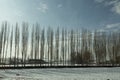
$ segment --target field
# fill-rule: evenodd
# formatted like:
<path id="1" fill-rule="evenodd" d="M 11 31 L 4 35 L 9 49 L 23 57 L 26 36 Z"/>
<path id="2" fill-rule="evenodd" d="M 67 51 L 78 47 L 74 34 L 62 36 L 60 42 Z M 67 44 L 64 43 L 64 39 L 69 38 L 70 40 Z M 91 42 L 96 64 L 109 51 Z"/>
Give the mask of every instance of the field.
<path id="1" fill-rule="evenodd" d="M 0 70 L 0 80 L 119 80 L 120 78 L 120 68 L 118 67 L 114 68 L 66 68 L 54 69 L 56 68 L 48 69 L 25 69 L 23 70 L 24 69 L 16 70 Z"/>

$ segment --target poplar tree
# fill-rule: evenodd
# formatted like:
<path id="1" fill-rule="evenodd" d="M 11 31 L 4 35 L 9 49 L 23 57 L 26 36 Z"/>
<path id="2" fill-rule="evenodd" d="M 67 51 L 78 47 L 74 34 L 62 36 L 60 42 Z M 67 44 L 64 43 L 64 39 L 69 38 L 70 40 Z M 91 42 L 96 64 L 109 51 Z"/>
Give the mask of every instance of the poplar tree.
<path id="1" fill-rule="evenodd" d="M 27 55 L 28 41 L 28 24 L 27 23 L 23 23 L 22 30 L 22 56 L 23 66 L 25 66 L 26 59 Z"/>
<path id="2" fill-rule="evenodd" d="M 10 39 L 10 65 L 12 61 L 12 52 L 13 40 L 13 27 L 12 27 Z"/>
<path id="3" fill-rule="evenodd" d="M 50 63 L 50 26 L 47 31 L 47 42 L 48 54 L 47 53 L 48 57 L 48 67 Z"/>
<path id="4" fill-rule="evenodd" d="M 2 56 L 3 44 L 4 32 L 4 25 L 2 24 L 0 35 L 0 63 L 2 63 Z"/>
<path id="5" fill-rule="evenodd" d="M 40 59 L 43 60 L 44 60 L 44 53 L 45 41 L 45 33 L 43 28 L 41 36 L 41 55 Z"/>
<path id="6" fill-rule="evenodd" d="M 55 34 L 56 38 L 56 48 L 55 46 L 56 50 L 56 58 L 57 64 L 58 66 L 59 58 L 59 28 L 57 28 L 56 35 Z"/>
<path id="7" fill-rule="evenodd" d="M 4 35 L 3 38 L 4 36 L 3 41 L 3 46 L 2 44 L 3 48 L 3 51 L 2 62 L 5 63 L 4 61 L 5 59 L 4 60 L 5 56 L 5 52 L 6 42 L 7 30 L 7 23 L 6 21 L 3 25 L 4 29 L 3 32 L 4 30 L 3 35 Z"/>
<path id="8" fill-rule="evenodd" d="M 64 51 L 65 53 L 64 46 L 64 29 L 62 29 L 62 40 L 60 41 L 62 41 L 61 45 L 61 49 L 62 53 L 61 51 L 62 55 L 62 60 L 64 66 L 65 59 L 65 55 Z"/>
<path id="9" fill-rule="evenodd" d="M 19 35 L 20 33 L 19 32 L 18 23 L 16 23 L 15 32 L 15 59 L 14 57 L 15 61 L 14 59 L 15 63 L 14 62 L 15 66 L 17 64 L 18 67 L 19 57 L 19 38 L 20 40 Z"/>
<path id="10" fill-rule="evenodd" d="M 50 64 L 52 67 L 53 55 L 53 30 L 51 28 L 50 35 L 50 58 L 51 64 Z"/>

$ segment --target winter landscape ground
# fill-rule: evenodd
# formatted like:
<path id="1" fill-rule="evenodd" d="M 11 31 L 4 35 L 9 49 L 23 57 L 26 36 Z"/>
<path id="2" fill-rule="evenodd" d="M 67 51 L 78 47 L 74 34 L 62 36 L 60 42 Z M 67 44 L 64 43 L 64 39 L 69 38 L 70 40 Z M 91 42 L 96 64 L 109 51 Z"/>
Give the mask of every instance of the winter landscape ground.
<path id="1" fill-rule="evenodd" d="M 26 69 L 22 70 L 24 69 L 20 70 L 22 69 L 18 70 L 0 70 L 0 80 L 119 80 L 120 78 L 120 68 L 118 67 L 114 67 L 116 68 L 63 68 L 57 69 L 53 68 L 49 69 Z"/>

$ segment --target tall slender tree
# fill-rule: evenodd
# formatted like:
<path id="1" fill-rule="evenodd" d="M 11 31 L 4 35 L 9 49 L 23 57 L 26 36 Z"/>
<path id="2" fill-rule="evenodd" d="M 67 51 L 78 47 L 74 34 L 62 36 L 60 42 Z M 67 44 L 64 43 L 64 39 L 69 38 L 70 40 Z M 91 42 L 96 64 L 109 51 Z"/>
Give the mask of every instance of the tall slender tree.
<path id="1" fill-rule="evenodd" d="M 47 42 L 48 54 L 47 53 L 48 57 L 48 65 L 49 67 L 50 59 L 50 26 L 47 31 Z"/>
<path id="2" fill-rule="evenodd" d="M 10 39 L 10 65 L 12 61 L 12 52 L 13 40 L 13 27 L 12 27 Z"/>
<path id="3" fill-rule="evenodd" d="M 59 58 L 59 28 L 57 28 L 56 35 L 56 58 L 57 64 L 58 66 Z"/>
<path id="4" fill-rule="evenodd" d="M 28 43 L 28 24 L 24 22 L 22 28 L 22 56 L 23 66 L 25 66 L 26 61 L 27 57 L 27 53 Z"/>
<path id="5" fill-rule="evenodd" d="M 64 54 L 65 58 L 65 60 L 64 58 L 65 62 L 65 66 L 67 63 L 67 55 L 68 57 L 67 52 L 67 30 L 65 30 L 65 48 L 64 46 L 65 52 L 64 51 L 65 56 Z"/>
<path id="6" fill-rule="evenodd" d="M 6 33 L 6 43 L 5 56 L 5 64 L 7 61 L 7 57 L 8 53 L 7 55 L 8 48 L 9 38 L 9 29 L 10 31 L 9 26 Z"/>
<path id="7" fill-rule="evenodd" d="M 3 22 L 4 31 L 3 35 L 4 34 L 3 47 L 3 52 L 2 63 L 5 63 L 5 48 L 6 46 L 5 47 L 6 43 L 7 29 L 7 25 L 8 25 L 6 21 L 4 24 Z"/>
<path id="8" fill-rule="evenodd" d="M 4 25 L 2 24 L 0 35 L 0 63 L 2 63 L 2 56 L 3 44 L 4 32 Z"/>
<path id="9" fill-rule="evenodd" d="M 31 59 L 34 59 L 35 58 L 34 54 L 35 50 L 34 52 L 35 48 L 34 50 L 35 46 L 35 26 L 33 24 L 32 28 L 31 41 L 31 47 L 32 45 L 31 54 Z"/>
<path id="10" fill-rule="evenodd" d="M 19 38 L 20 40 L 19 35 L 20 33 L 19 32 L 18 23 L 16 23 L 15 32 L 15 56 L 14 61 L 15 63 L 13 64 L 18 66 L 19 58 Z"/>
<path id="11" fill-rule="evenodd" d="M 45 33 L 43 28 L 41 36 L 41 54 L 40 59 L 43 60 L 44 60 L 44 53 L 45 41 Z"/>
<path id="12" fill-rule="evenodd" d="M 64 66 L 65 59 L 65 55 L 64 51 L 65 53 L 64 46 L 64 29 L 62 29 L 62 36 L 61 40 L 62 38 L 61 42 L 62 41 L 61 45 L 61 49 L 62 53 L 61 51 L 62 55 L 62 59 L 63 65 Z"/>
<path id="13" fill-rule="evenodd" d="M 51 28 L 50 35 L 50 57 L 51 65 L 50 63 L 51 67 L 53 63 L 53 30 Z"/>

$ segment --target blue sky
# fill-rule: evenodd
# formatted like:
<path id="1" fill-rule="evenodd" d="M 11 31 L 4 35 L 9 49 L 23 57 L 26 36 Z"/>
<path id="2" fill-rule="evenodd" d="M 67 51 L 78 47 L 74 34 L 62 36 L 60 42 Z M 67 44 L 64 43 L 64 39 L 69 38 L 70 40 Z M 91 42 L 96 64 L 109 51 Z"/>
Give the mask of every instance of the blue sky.
<path id="1" fill-rule="evenodd" d="M 23 21 L 25 21 L 31 24 L 38 22 L 41 26 L 48 26 L 57 27 L 59 26 L 71 29 L 72 28 L 77 28 L 75 29 L 82 28 L 88 29 L 93 30 L 95 30 L 96 29 L 101 31 L 109 29 L 111 29 L 111 28 L 115 30 L 120 27 L 120 0 L 0 0 L 0 23 L 3 21 L 7 21 L 12 24 L 16 22 L 20 23 Z"/>

